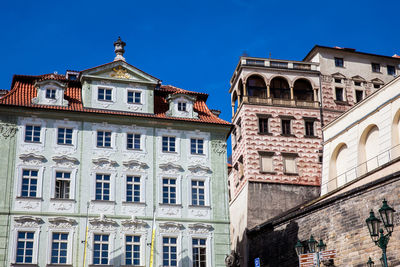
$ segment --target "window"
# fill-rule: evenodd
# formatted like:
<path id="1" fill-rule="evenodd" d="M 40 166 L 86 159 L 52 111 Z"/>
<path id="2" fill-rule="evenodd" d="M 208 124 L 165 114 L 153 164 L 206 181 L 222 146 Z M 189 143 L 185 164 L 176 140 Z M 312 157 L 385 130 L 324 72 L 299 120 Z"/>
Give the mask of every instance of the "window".
<path id="1" fill-rule="evenodd" d="M 129 202 L 140 202 L 140 177 L 138 176 L 127 176 L 126 179 L 127 179 L 126 192 L 126 201 Z"/>
<path id="2" fill-rule="evenodd" d="M 203 149 L 204 141 L 203 139 L 192 138 L 191 141 L 191 154 L 202 154 L 204 153 Z"/>
<path id="3" fill-rule="evenodd" d="M 33 252 L 34 236 L 34 232 L 31 232 L 19 231 L 17 237 L 16 259 L 16 263 L 32 263 L 33 261 Z"/>
<path id="4" fill-rule="evenodd" d="M 96 174 L 96 186 L 95 199 L 98 200 L 103 200 L 107 201 L 110 200 L 110 175 L 106 174 Z"/>
<path id="5" fill-rule="evenodd" d="M 305 123 L 305 136 L 306 136 L 310 137 L 315 136 L 314 129 L 314 121 L 308 120 L 306 120 Z"/>
<path id="6" fill-rule="evenodd" d="M 237 133 L 237 139 L 238 143 L 240 141 L 242 136 L 241 133 L 241 118 L 239 118 L 236 123 Z"/>
<path id="7" fill-rule="evenodd" d="M 56 172 L 55 194 L 55 198 L 62 199 L 69 199 L 70 195 L 70 179 L 71 173 L 67 172 Z"/>
<path id="8" fill-rule="evenodd" d="M 111 101 L 112 99 L 112 89 L 102 88 L 98 88 L 98 100 L 103 101 Z"/>
<path id="9" fill-rule="evenodd" d="M 335 91 L 336 101 L 344 101 L 343 94 L 343 88 L 339 87 L 335 87 Z"/>
<path id="10" fill-rule="evenodd" d="M 257 120 L 259 120 L 259 133 L 263 133 L 264 134 L 269 133 L 268 122 L 268 118 L 263 118 L 261 117 Z"/>
<path id="11" fill-rule="evenodd" d="M 244 171 L 243 160 L 243 156 L 240 156 L 238 160 L 237 171 L 238 169 L 239 179 L 242 179 L 244 176 Z"/>
<path id="12" fill-rule="evenodd" d="M 193 267 L 206 267 L 206 239 L 198 238 L 193 238 L 192 241 L 192 245 L 193 263 Z"/>
<path id="13" fill-rule="evenodd" d="M 38 172 L 37 170 L 23 170 L 22 179 L 21 196 L 24 197 L 36 197 L 37 195 Z"/>
<path id="14" fill-rule="evenodd" d="M 361 82 L 357 81 L 355 81 L 354 84 L 356 86 L 361 86 Z"/>
<path id="15" fill-rule="evenodd" d="M 390 65 L 387 65 L 387 74 L 390 75 L 395 75 L 396 73 L 395 67 Z"/>
<path id="16" fill-rule="evenodd" d="M 375 89 L 379 89 L 380 88 L 380 84 L 375 84 L 373 85 Z"/>
<path id="17" fill-rule="evenodd" d="M 343 67 L 344 66 L 344 62 L 343 58 L 336 58 L 335 56 L 335 66 L 338 67 Z"/>
<path id="18" fill-rule="evenodd" d="M 51 257 L 51 263 L 54 264 L 66 264 L 67 262 L 67 257 L 68 237 L 68 233 L 53 233 L 52 236 Z"/>
<path id="19" fill-rule="evenodd" d="M 165 204 L 176 204 L 176 179 L 172 178 L 163 178 L 162 181 L 162 203 Z"/>
<path id="20" fill-rule="evenodd" d="M 380 72 L 380 64 L 378 63 L 371 63 L 372 71 L 373 72 Z"/>
<path id="21" fill-rule="evenodd" d="M 234 148 L 236 147 L 237 141 L 236 128 L 233 128 L 231 135 L 233 137 L 231 138 L 233 147 Z"/>
<path id="22" fill-rule="evenodd" d="M 129 134 L 128 132 L 127 137 L 127 149 L 131 149 L 140 150 L 141 147 L 140 144 L 141 135 L 139 134 Z"/>
<path id="23" fill-rule="evenodd" d="M 336 78 L 334 79 L 335 83 L 341 83 L 342 81 L 342 79 L 338 78 Z"/>
<path id="24" fill-rule="evenodd" d="M 291 135 L 291 120 L 289 119 L 283 119 L 281 120 L 282 128 L 282 135 Z"/>
<path id="25" fill-rule="evenodd" d="M 187 111 L 186 108 L 186 103 L 184 102 L 178 102 L 178 111 Z"/>
<path id="26" fill-rule="evenodd" d="M 73 129 L 71 128 L 58 128 L 57 143 L 57 144 L 66 145 L 71 145 L 72 143 L 72 137 Z"/>
<path id="27" fill-rule="evenodd" d="M 164 267 L 177 266 L 177 238 L 175 237 L 163 237 L 163 261 L 163 265 Z"/>
<path id="28" fill-rule="evenodd" d="M 125 238 L 125 265 L 135 266 L 139 266 L 140 264 L 140 236 L 136 236 L 128 235 Z"/>
<path id="29" fill-rule="evenodd" d="M 287 174 L 297 174 L 296 160 L 296 156 L 294 155 L 284 155 L 283 153 L 284 167 L 284 173 Z"/>
<path id="30" fill-rule="evenodd" d="M 132 91 L 128 91 L 127 96 L 127 102 L 131 104 L 140 104 L 141 102 L 141 92 Z"/>
<path id="31" fill-rule="evenodd" d="M 97 147 L 111 147 L 111 132 L 109 131 L 97 131 Z"/>
<path id="32" fill-rule="evenodd" d="M 272 159 L 273 153 L 264 152 L 260 152 L 260 156 L 261 172 L 273 172 L 273 157 Z"/>
<path id="33" fill-rule="evenodd" d="M 56 89 L 46 89 L 46 98 L 51 99 L 55 99 L 56 97 Z"/>
<path id="34" fill-rule="evenodd" d="M 96 265 L 107 265 L 108 263 L 109 242 L 109 235 L 105 234 L 94 234 L 93 249 L 93 264 Z"/>
<path id="35" fill-rule="evenodd" d="M 204 181 L 198 180 L 193 180 L 192 179 L 191 184 L 192 205 L 199 206 L 204 206 L 205 204 L 205 185 Z"/>
<path id="36" fill-rule="evenodd" d="M 355 90 L 356 100 L 357 103 L 361 101 L 363 98 L 363 91 L 361 90 Z"/>
<path id="37" fill-rule="evenodd" d="M 175 152 L 175 143 L 176 139 L 175 137 L 167 136 L 163 136 L 162 139 L 162 151 L 165 152 Z"/>
<path id="38" fill-rule="evenodd" d="M 25 142 L 34 142 L 38 143 L 40 142 L 40 138 L 41 126 L 30 125 L 26 125 L 25 130 Z"/>

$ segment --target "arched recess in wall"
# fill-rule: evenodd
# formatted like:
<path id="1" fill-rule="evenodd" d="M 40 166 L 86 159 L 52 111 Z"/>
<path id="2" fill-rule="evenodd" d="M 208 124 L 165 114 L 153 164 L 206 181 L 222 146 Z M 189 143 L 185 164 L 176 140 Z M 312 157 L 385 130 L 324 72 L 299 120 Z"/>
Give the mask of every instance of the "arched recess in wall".
<path id="1" fill-rule="evenodd" d="M 346 176 L 345 174 L 347 170 L 348 172 L 348 149 L 346 144 L 344 143 L 339 143 L 341 144 L 337 145 L 332 154 L 329 165 L 329 177 L 328 186 L 328 192 L 333 190 L 342 185 L 346 183 Z"/>
<path id="2" fill-rule="evenodd" d="M 366 128 L 361 136 L 358 147 L 358 175 L 364 174 L 374 169 L 379 166 L 378 161 L 378 155 L 380 150 L 379 147 L 379 129 L 374 123 Z"/>
<path id="3" fill-rule="evenodd" d="M 273 98 L 286 99 L 290 99 L 290 89 L 288 81 L 285 78 L 281 77 L 276 77 L 272 79 L 270 83 L 270 88 L 271 94 Z"/>
<path id="4" fill-rule="evenodd" d="M 267 88 L 264 80 L 263 77 L 262 77 L 258 75 L 251 75 L 251 76 L 247 78 L 246 85 L 247 92 L 250 97 L 266 98 L 267 96 Z"/>
<path id="5" fill-rule="evenodd" d="M 231 102 L 233 115 L 236 113 L 238 106 L 238 97 L 236 92 L 235 90 L 232 94 L 232 98 Z"/>
<path id="6" fill-rule="evenodd" d="M 306 101 L 314 101 L 314 94 L 312 86 L 309 80 L 302 78 L 301 79 L 297 79 L 294 83 L 293 91 L 295 100 Z"/>
<path id="7" fill-rule="evenodd" d="M 240 104 L 243 100 L 244 92 L 243 83 L 241 79 L 239 81 L 238 88 L 239 92 L 238 99 L 238 104 Z"/>
<path id="8" fill-rule="evenodd" d="M 398 110 L 395 115 L 393 119 L 392 126 L 392 133 L 391 144 L 392 148 L 390 152 L 390 159 L 392 160 L 400 156 L 400 114 L 400 110 Z"/>

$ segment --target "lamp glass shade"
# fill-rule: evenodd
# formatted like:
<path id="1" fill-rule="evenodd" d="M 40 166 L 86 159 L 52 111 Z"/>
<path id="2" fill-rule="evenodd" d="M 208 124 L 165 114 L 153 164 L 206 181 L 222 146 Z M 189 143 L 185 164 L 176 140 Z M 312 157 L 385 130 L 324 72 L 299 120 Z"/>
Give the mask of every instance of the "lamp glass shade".
<path id="1" fill-rule="evenodd" d="M 309 241 L 308 239 L 308 244 L 309 252 L 312 253 L 316 252 L 316 246 L 318 242 L 316 241 L 312 235 L 311 234 Z"/>
<path id="2" fill-rule="evenodd" d="M 394 226 L 393 222 L 394 214 L 395 210 L 389 206 L 388 205 L 386 200 L 384 198 L 382 207 L 379 210 L 380 216 L 386 229 L 389 233 L 392 233 L 393 231 Z"/>
<path id="3" fill-rule="evenodd" d="M 374 267 L 374 263 L 371 259 L 370 256 L 369 259 L 367 263 L 367 266 L 370 267 Z"/>
<path id="4" fill-rule="evenodd" d="M 295 249 L 298 256 L 301 256 L 299 255 L 304 254 L 304 247 L 300 241 L 301 240 L 298 240 L 295 246 Z"/>
<path id="5" fill-rule="evenodd" d="M 320 241 L 317 246 L 317 251 L 320 252 L 324 251 L 326 248 L 326 244 L 324 244 L 322 239 L 320 239 Z"/>
<path id="6" fill-rule="evenodd" d="M 380 225 L 381 221 L 377 218 L 375 216 L 373 211 L 371 209 L 370 214 L 370 216 L 366 219 L 366 223 L 368 227 L 372 240 L 375 242 L 379 239 L 379 233 Z"/>

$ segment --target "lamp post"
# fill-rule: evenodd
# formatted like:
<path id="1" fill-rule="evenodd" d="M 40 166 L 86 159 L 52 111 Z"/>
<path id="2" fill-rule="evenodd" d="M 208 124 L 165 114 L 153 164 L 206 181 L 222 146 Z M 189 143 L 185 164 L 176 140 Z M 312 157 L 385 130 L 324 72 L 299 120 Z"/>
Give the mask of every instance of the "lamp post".
<path id="1" fill-rule="evenodd" d="M 371 257 L 369 257 L 369 259 L 367 263 L 367 266 L 370 267 L 374 267 L 374 263 L 371 259 Z"/>
<path id="2" fill-rule="evenodd" d="M 366 223 L 368 227 L 370 234 L 372 240 L 378 247 L 382 249 L 382 258 L 381 262 L 384 267 L 388 267 L 386 252 L 387 246 L 392 232 L 394 228 L 393 219 L 395 210 L 388 206 L 387 202 L 384 198 L 382 207 L 378 210 L 381 218 L 381 220 L 375 217 L 374 213 L 371 209 L 370 216 L 366 219 Z M 382 221 L 385 228 L 388 233 L 384 234 L 384 229 L 380 228 L 380 224 Z"/>
<path id="3" fill-rule="evenodd" d="M 314 254 L 314 258 L 315 256 L 317 260 L 317 266 L 319 267 L 320 265 L 320 252 L 321 252 L 325 251 L 326 247 L 326 245 L 321 238 L 319 244 L 318 241 L 314 239 L 313 235 L 311 235 L 309 240 L 303 241 L 307 243 L 305 247 L 300 240 L 298 240 L 295 246 L 296 253 L 300 258 L 300 255 L 305 254 L 307 249 L 308 254 L 309 253 Z"/>

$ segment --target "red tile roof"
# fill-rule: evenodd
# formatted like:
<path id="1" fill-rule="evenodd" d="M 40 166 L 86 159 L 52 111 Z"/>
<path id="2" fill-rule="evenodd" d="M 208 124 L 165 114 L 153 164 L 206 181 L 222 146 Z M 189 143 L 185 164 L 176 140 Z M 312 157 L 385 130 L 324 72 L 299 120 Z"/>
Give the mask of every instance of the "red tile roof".
<path id="1" fill-rule="evenodd" d="M 11 90 L 0 99 L 0 105 L 19 106 L 24 107 L 53 110 L 58 110 L 93 113 L 140 117 L 158 118 L 171 120 L 199 122 L 217 124 L 230 125 L 230 123 L 219 118 L 212 113 L 206 104 L 207 94 L 189 91 L 169 85 L 160 87 L 155 89 L 154 100 L 154 114 L 146 113 L 129 112 L 92 108 L 85 108 L 82 103 L 81 84 L 79 81 L 75 81 L 67 80 L 64 75 L 54 74 L 45 74 L 36 76 L 20 75 L 14 75 Z M 32 103 L 32 99 L 36 97 L 37 91 L 34 86 L 35 82 L 50 79 L 68 83 L 64 93 L 64 97 L 68 102 L 68 106 L 37 105 Z M 181 93 L 196 96 L 196 100 L 194 104 L 194 111 L 198 113 L 199 119 L 186 118 L 168 117 L 165 115 L 169 108 L 166 98 L 170 93 Z"/>

